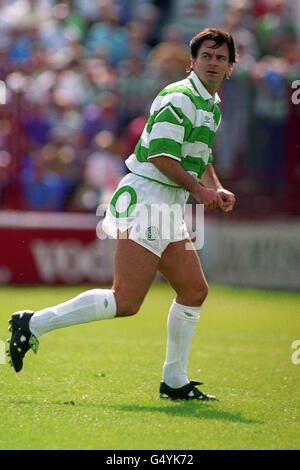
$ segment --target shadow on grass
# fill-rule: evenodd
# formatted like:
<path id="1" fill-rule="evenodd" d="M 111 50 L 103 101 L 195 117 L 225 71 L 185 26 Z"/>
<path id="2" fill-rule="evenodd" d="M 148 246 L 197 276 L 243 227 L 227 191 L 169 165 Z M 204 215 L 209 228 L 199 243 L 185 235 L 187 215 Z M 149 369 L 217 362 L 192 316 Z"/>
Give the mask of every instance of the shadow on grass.
<path id="1" fill-rule="evenodd" d="M 212 419 L 243 423 L 248 424 L 263 424 L 263 422 L 243 417 L 240 412 L 234 413 L 212 408 L 211 409 L 207 403 L 191 402 L 186 403 L 184 402 L 176 402 L 169 405 L 159 406 L 129 405 L 110 406 L 110 407 L 121 411 L 144 412 L 155 412 L 164 413 L 171 416 L 188 417 L 203 419 Z"/>
<path id="2" fill-rule="evenodd" d="M 248 418 L 242 416 L 240 412 L 230 412 L 213 408 L 208 403 L 190 402 L 173 402 L 160 406 L 152 406 L 131 404 L 117 405 L 109 405 L 98 403 L 92 403 L 85 401 L 74 402 L 73 400 L 69 401 L 49 401 L 41 403 L 34 402 L 34 401 L 17 400 L 15 401 L 11 401 L 11 404 L 21 405 L 50 406 L 68 406 L 73 409 L 85 407 L 88 408 L 96 408 L 109 409 L 113 411 L 123 412 L 144 413 L 142 412 L 159 413 L 164 413 L 171 416 L 178 417 L 188 417 L 202 419 L 211 419 L 249 424 L 264 424 L 263 421 L 256 420 Z"/>

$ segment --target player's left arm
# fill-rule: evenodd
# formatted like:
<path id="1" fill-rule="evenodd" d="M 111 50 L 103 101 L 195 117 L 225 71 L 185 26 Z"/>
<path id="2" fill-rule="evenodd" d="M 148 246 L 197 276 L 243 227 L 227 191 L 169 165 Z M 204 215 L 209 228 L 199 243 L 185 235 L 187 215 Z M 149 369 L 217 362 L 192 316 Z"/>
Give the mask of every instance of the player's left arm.
<path id="1" fill-rule="evenodd" d="M 216 189 L 220 195 L 223 202 L 224 203 L 218 206 L 227 213 L 232 210 L 234 206 L 235 202 L 235 195 L 230 191 L 225 189 L 222 185 L 217 175 L 212 163 L 208 163 L 208 164 L 201 178 L 200 182 L 204 187 Z M 212 210 L 215 207 L 211 207 Z"/>

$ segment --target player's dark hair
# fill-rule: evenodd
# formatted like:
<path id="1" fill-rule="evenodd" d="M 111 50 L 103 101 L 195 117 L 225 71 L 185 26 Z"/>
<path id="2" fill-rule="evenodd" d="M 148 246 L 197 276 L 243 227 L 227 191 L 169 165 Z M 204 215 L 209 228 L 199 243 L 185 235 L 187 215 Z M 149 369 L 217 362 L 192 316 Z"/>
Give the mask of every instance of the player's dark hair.
<path id="1" fill-rule="evenodd" d="M 207 40 L 211 40 L 215 42 L 214 49 L 216 49 L 223 45 L 224 43 L 227 44 L 229 52 L 229 63 L 233 64 L 233 63 L 237 62 L 237 52 L 235 43 L 230 33 L 214 28 L 207 28 L 200 32 L 192 38 L 189 44 L 192 58 L 196 58 L 202 43 Z"/>

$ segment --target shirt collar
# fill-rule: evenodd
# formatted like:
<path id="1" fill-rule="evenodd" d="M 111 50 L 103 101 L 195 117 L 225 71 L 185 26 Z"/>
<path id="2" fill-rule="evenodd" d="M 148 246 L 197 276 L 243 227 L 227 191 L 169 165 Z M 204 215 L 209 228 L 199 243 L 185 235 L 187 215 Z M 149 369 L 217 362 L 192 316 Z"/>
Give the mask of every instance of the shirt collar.
<path id="1" fill-rule="evenodd" d="M 209 93 L 200 80 L 194 71 L 192 71 L 188 78 L 190 78 L 195 86 L 200 95 L 207 101 L 213 99 L 215 104 L 217 104 L 222 101 L 221 100 L 217 92 L 213 97 L 210 93 Z"/>

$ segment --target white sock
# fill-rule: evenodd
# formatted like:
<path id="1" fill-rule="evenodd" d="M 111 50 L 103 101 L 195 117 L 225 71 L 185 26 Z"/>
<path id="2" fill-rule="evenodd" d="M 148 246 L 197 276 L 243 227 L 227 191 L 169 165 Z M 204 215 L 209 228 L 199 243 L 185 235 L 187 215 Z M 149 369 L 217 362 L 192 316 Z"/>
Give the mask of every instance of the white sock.
<path id="1" fill-rule="evenodd" d="M 162 380 L 169 386 L 173 388 L 179 388 L 187 384 L 189 381 L 186 374 L 186 369 L 189 351 L 194 333 L 195 327 L 199 318 L 199 314 L 201 307 L 196 307 L 186 306 L 179 304 L 174 300 L 170 309 L 168 318 L 167 329 L 168 334 L 167 343 L 166 357 L 163 369 L 163 375 Z"/>
<path id="2" fill-rule="evenodd" d="M 116 317 L 116 304 L 114 295 L 112 290 L 106 289 L 91 289 L 80 294 L 72 299 L 52 307 L 41 310 L 34 313 L 30 320 L 29 326 L 32 333 L 38 338 L 43 334 L 52 330 L 77 324 Z"/>

